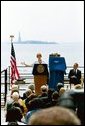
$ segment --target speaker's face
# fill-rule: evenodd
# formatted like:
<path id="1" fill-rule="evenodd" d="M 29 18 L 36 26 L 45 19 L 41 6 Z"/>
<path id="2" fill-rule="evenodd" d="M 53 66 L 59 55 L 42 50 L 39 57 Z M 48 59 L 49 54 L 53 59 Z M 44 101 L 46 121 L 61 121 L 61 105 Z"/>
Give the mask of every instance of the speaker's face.
<path id="1" fill-rule="evenodd" d="M 41 56 L 39 55 L 36 57 L 39 59 L 41 59 Z"/>
<path id="2" fill-rule="evenodd" d="M 42 57 L 41 53 L 38 53 L 37 55 L 37 59 L 38 57 L 39 59 Z"/>

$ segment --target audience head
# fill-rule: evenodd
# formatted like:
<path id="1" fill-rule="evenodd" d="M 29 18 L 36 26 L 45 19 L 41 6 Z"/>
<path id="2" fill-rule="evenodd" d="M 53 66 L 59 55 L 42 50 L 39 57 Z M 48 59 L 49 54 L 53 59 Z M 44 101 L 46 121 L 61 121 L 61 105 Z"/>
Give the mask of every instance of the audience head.
<path id="1" fill-rule="evenodd" d="M 41 88 L 41 94 L 43 92 L 47 92 L 48 90 L 47 86 L 46 85 L 42 85 Z"/>
<path id="2" fill-rule="evenodd" d="M 15 101 L 18 101 L 19 97 L 19 93 L 18 92 L 14 92 L 12 95 L 12 99 Z"/>
<path id="3" fill-rule="evenodd" d="M 68 108 L 75 111 L 76 106 L 75 106 L 73 97 L 67 92 L 64 93 L 64 94 L 60 96 L 57 103 L 58 103 L 58 105 L 63 107 Z"/>
<path id="4" fill-rule="evenodd" d="M 43 109 L 36 112 L 31 116 L 29 120 L 28 125 L 80 125 L 80 121 L 76 115 L 71 111 L 69 109 L 61 107 L 52 107 L 44 109 Z"/>
<path id="5" fill-rule="evenodd" d="M 14 92 L 18 92 L 19 94 L 19 86 L 14 84 L 13 83 L 11 90 L 11 96 Z"/>
<path id="6" fill-rule="evenodd" d="M 17 107 L 19 107 L 21 110 L 23 114 L 24 112 L 24 107 L 17 102 L 12 103 L 12 106 Z"/>
<path id="7" fill-rule="evenodd" d="M 58 100 L 59 96 L 58 92 L 56 91 L 54 92 L 53 92 L 52 96 L 52 100 Z"/>
<path id="8" fill-rule="evenodd" d="M 78 84 L 73 87 L 76 89 L 82 89 L 82 85 L 80 84 Z"/>
<path id="9" fill-rule="evenodd" d="M 31 89 L 27 89 L 25 93 L 27 98 L 29 96 L 32 94 L 32 90 Z"/>
<path id="10" fill-rule="evenodd" d="M 65 92 L 65 88 L 63 87 L 61 87 L 59 91 L 59 96 L 60 96 Z"/>
<path id="11" fill-rule="evenodd" d="M 76 109 L 77 107 L 76 113 L 79 118 L 81 121 L 81 125 L 84 125 L 85 121 L 84 116 L 84 88 L 80 89 L 75 89 L 69 90 L 71 91 L 67 93 L 69 93 L 70 96 L 71 94 L 71 98 L 72 96 L 75 104 Z"/>
<path id="12" fill-rule="evenodd" d="M 17 121 L 21 121 L 22 117 L 22 112 L 20 108 L 18 107 L 13 107 L 15 106 L 11 107 L 10 110 L 9 108 L 6 114 L 6 121 L 10 122 L 15 121 L 13 122 Z"/>
<path id="13" fill-rule="evenodd" d="M 29 84 L 28 87 L 28 89 L 31 89 L 33 93 L 35 90 L 35 85 L 33 84 Z"/>
<path id="14" fill-rule="evenodd" d="M 57 86 L 57 90 L 59 93 L 60 88 L 63 87 L 63 83 L 58 83 Z"/>

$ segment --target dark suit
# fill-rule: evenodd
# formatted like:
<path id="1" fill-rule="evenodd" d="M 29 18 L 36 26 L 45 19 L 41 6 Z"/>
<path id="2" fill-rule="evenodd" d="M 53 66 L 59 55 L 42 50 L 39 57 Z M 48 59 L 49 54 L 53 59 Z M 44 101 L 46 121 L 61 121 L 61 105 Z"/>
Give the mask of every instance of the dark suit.
<path id="1" fill-rule="evenodd" d="M 81 71 L 77 69 L 77 71 L 76 73 L 74 69 L 70 70 L 70 71 L 68 75 L 70 85 L 71 83 L 77 85 L 75 84 L 80 84 L 81 82 Z M 71 77 L 71 76 L 76 76 L 72 78 Z"/>

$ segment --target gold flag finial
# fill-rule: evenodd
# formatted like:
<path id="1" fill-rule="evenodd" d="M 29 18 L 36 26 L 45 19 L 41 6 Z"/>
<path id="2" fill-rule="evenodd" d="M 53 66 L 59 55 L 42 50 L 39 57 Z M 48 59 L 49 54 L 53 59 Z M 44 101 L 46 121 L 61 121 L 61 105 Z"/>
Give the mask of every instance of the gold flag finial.
<path id="1" fill-rule="evenodd" d="M 14 36 L 14 35 L 10 35 L 11 41 L 12 43 Z"/>

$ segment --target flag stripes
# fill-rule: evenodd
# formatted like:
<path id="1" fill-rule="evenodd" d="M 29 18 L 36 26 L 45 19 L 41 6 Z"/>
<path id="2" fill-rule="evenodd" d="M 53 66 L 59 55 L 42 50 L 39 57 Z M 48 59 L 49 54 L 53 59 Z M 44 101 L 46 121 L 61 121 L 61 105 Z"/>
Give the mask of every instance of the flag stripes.
<path id="1" fill-rule="evenodd" d="M 14 81 L 20 78 L 19 72 L 17 68 L 16 61 L 15 53 L 13 43 L 11 43 L 11 61 L 10 59 L 11 67 L 11 86 L 14 82 Z"/>

